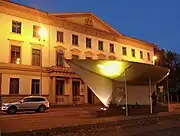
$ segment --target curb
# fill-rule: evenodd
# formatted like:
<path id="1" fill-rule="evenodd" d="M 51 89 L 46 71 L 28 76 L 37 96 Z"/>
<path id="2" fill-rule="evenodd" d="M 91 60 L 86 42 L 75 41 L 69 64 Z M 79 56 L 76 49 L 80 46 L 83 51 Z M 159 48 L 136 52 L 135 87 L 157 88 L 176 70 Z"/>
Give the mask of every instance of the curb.
<path id="1" fill-rule="evenodd" d="M 100 129 L 116 127 L 118 126 L 124 128 L 134 128 L 138 126 L 145 126 L 158 123 L 159 122 L 169 120 L 180 120 L 180 114 L 172 114 L 174 115 L 151 116 L 135 119 L 124 120 L 118 121 L 113 121 L 101 123 L 89 124 L 79 125 L 75 126 L 61 127 L 48 129 L 38 130 L 28 131 L 18 132 L 6 133 L 2 133 L 3 136 L 51 136 L 54 134 L 58 134 L 75 133 L 89 132 L 94 131 Z"/>

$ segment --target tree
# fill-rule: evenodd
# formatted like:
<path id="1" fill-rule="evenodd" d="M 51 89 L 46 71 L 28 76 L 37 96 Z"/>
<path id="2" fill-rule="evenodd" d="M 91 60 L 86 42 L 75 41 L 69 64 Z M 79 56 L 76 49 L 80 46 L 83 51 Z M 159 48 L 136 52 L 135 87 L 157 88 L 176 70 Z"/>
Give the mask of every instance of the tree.
<path id="1" fill-rule="evenodd" d="M 180 54 L 177 53 L 172 51 L 166 50 L 168 51 L 166 51 L 162 49 L 156 48 L 155 50 L 155 54 L 158 58 L 157 62 L 156 60 L 156 65 L 157 65 L 169 68 L 170 69 L 170 73 L 168 77 L 169 81 L 168 79 L 168 85 L 171 96 L 175 96 L 180 95 Z M 166 83 L 167 82 L 163 81 L 159 84 L 165 86 L 165 88 L 166 86 L 167 88 Z"/>

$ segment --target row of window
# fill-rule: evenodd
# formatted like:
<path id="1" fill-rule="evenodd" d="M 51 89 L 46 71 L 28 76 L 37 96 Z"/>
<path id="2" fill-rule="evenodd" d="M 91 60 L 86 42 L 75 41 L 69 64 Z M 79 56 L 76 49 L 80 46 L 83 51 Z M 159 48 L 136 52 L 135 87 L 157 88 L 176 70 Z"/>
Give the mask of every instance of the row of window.
<path id="1" fill-rule="evenodd" d="M 20 64 L 21 60 L 21 48 L 20 46 L 16 46 L 12 45 L 11 48 L 11 63 L 18 64 Z M 35 66 L 40 66 L 41 64 L 41 50 L 39 49 L 32 49 L 32 65 Z M 64 56 L 63 51 L 59 50 L 57 50 L 56 53 L 56 66 L 63 66 L 64 64 L 64 60 L 63 62 Z M 72 55 L 72 59 L 79 59 L 79 56 L 77 55 Z M 135 57 L 135 51 L 136 50 L 132 49 L 132 56 Z M 143 53 L 144 52 L 140 51 L 140 56 L 142 60 L 143 58 Z M 126 48 L 123 48 L 123 54 L 126 55 Z M 150 60 L 150 54 L 148 53 L 147 52 L 148 60 Z M 87 59 L 91 59 L 93 58 L 87 57 L 85 58 Z"/>
<path id="2" fill-rule="evenodd" d="M 9 94 L 19 94 L 19 78 L 10 78 L 10 89 Z M 38 79 L 32 79 L 31 88 L 31 94 L 34 95 L 39 95 L 40 91 L 40 80 Z M 65 87 L 65 81 L 63 80 L 56 80 L 56 95 L 64 95 Z M 80 81 L 74 81 L 73 80 L 72 85 L 73 96 L 76 96 L 80 95 Z"/>
<path id="3" fill-rule="evenodd" d="M 12 32 L 21 34 L 21 25 L 22 23 L 18 21 L 12 20 Z M 41 27 L 39 26 L 33 25 L 33 37 L 38 37 L 39 39 L 39 36 L 40 38 L 39 31 Z M 63 32 L 59 31 L 57 31 L 57 41 L 60 42 L 64 42 L 64 36 Z M 72 34 L 72 44 L 74 45 L 78 45 L 78 35 Z M 91 38 L 90 40 L 90 38 L 86 38 L 86 47 L 88 48 L 92 48 Z M 100 41 L 98 43 L 98 48 L 99 50 L 103 50 L 103 43 L 104 42 Z M 110 44 L 110 52 L 114 53 L 114 44 Z"/>
<path id="4" fill-rule="evenodd" d="M 12 32 L 21 34 L 21 22 L 13 20 L 12 23 Z M 40 27 L 41 26 L 37 26 L 33 25 L 33 36 L 36 37 L 40 37 L 39 33 Z M 57 31 L 57 41 L 60 42 L 64 42 L 64 33 L 60 31 Z M 78 35 L 72 34 L 72 44 L 78 46 Z M 92 43 L 91 38 L 86 38 L 86 48 L 92 48 Z M 103 51 L 104 49 L 103 45 L 103 41 L 100 41 L 99 39 L 98 44 L 98 50 L 99 50 Z M 110 43 L 109 46 L 109 51 L 112 53 L 114 53 L 114 44 Z M 122 53 L 125 57 L 127 54 L 127 47 L 122 47 Z M 136 54 L 135 49 L 131 49 L 131 53 L 132 57 L 136 57 Z M 140 58 L 142 59 L 144 58 L 143 53 L 144 52 L 140 51 Z M 150 59 L 150 53 L 147 53 L 147 57 L 149 61 Z"/>
<path id="5" fill-rule="evenodd" d="M 10 91 L 9 89 L 9 94 L 19 94 L 19 78 L 10 78 L 10 89 L 9 87 Z M 40 90 L 40 80 L 38 79 L 32 79 L 31 90 L 31 94 L 35 95 L 39 94 Z"/>
<path id="6" fill-rule="evenodd" d="M 122 54 L 126 56 L 127 54 L 127 47 L 122 47 Z M 136 53 L 135 49 L 131 49 L 131 53 L 132 57 L 136 57 Z M 147 58 L 150 62 L 151 58 L 150 53 L 148 51 L 147 53 Z M 144 59 L 143 51 L 140 51 L 140 58 L 143 59 Z"/>
<path id="7" fill-rule="evenodd" d="M 12 45 L 11 48 L 11 63 L 20 64 L 21 60 L 21 47 Z M 32 49 L 32 65 L 35 66 L 40 66 L 41 60 L 41 50 L 37 49 Z"/>

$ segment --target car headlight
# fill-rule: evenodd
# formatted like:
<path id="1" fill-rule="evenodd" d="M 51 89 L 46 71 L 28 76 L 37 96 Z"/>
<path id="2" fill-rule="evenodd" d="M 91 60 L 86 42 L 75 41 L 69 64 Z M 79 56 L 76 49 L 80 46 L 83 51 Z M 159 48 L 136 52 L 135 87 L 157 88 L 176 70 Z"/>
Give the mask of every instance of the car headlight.
<path id="1" fill-rule="evenodd" d="M 10 105 L 8 104 L 3 104 L 3 106 L 7 107 L 8 106 Z"/>

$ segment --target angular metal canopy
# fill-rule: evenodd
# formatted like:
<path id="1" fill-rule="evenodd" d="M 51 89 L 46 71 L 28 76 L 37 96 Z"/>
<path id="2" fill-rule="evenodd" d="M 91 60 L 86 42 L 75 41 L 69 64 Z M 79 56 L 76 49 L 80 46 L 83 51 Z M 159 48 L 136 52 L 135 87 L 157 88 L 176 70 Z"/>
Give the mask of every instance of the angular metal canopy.
<path id="1" fill-rule="evenodd" d="M 113 84 L 114 81 L 120 82 L 124 82 L 126 80 L 127 84 L 140 85 L 149 85 L 149 78 L 151 79 L 151 83 L 154 84 L 161 81 L 162 80 L 168 75 L 169 71 L 169 69 L 154 65 L 138 63 L 134 62 L 123 61 L 115 60 L 66 60 L 66 61 L 70 66 L 75 73 L 86 83 L 95 94 L 102 102 L 105 106 L 108 106 L 109 102 L 112 100 Z"/>
<path id="2" fill-rule="evenodd" d="M 82 69 L 84 69 L 96 74 L 112 79 L 116 81 L 124 81 L 125 79 L 126 78 L 127 82 L 131 84 L 149 84 L 149 77 L 151 78 L 151 82 L 153 83 L 157 83 L 158 82 L 167 76 L 169 72 L 169 69 L 155 65 L 147 64 L 140 63 L 134 62 L 111 60 L 68 60 L 67 63 L 71 66 L 73 71 L 75 69 L 72 67 L 76 66 Z M 79 72 L 75 70 L 74 72 L 77 73 L 78 76 Z M 126 77 L 124 75 L 125 69 L 126 71 Z"/>

